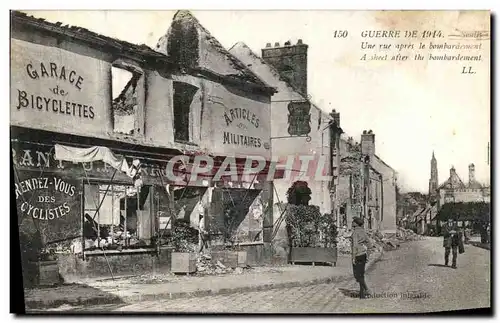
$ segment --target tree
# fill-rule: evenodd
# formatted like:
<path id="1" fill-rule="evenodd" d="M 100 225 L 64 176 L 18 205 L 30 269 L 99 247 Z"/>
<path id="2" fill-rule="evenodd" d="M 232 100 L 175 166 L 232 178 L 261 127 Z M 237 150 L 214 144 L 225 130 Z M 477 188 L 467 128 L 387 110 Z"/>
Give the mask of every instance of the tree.
<path id="1" fill-rule="evenodd" d="M 307 182 L 303 181 L 297 181 L 292 184 L 292 186 L 288 189 L 287 194 L 287 199 L 289 204 L 298 205 L 308 205 L 311 198 L 312 191 L 311 190 L 308 186 Z"/>

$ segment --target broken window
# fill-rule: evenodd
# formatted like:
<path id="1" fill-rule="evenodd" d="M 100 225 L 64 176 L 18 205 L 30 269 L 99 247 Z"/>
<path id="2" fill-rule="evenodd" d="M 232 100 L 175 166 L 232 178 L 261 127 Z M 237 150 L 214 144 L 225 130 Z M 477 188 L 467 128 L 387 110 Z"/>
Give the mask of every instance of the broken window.
<path id="1" fill-rule="evenodd" d="M 369 181 L 369 190 L 368 188 L 369 195 L 368 200 L 371 201 L 373 200 L 373 195 L 374 197 L 373 190 L 376 189 L 374 185 L 373 186 L 373 182 L 371 178 Z"/>
<path id="2" fill-rule="evenodd" d="M 263 242 L 263 232 L 264 210 L 260 194 L 261 190 L 235 188 L 229 190 L 224 188 L 215 188 L 213 191 L 212 200 L 213 206 L 212 211 L 209 217 L 211 232 L 215 238 L 214 244 L 232 244 L 252 242 Z"/>
<path id="3" fill-rule="evenodd" d="M 107 249 L 134 247 L 144 247 L 150 245 L 154 229 L 153 214 L 151 210 L 150 186 L 143 186 L 139 192 L 134 186 L 128 185 L 86 184 L 84 188 L 85 201 L 83 234 L 85 239 L 85 249 L 89 250 L 106 248 Z"/>
<path id="4" fill-rule="evenodd" d="M 174 140 L 184 142 L 190 142 L 192 134 L 190 120 L 191 108 L 191 104 L 198 89 L 198 88 L 190 84 L 181 82 L 174 82 L 173 87 L 174 92 L 173 99 L 174 125 Z"/>
<path id="5" fill-rule="evenodd" d="M 139 106 L 137 98 L 137 83 L 141 75 L 141 74 L 135 71 L 133 72 L 127 69 L 117 66 L 112 66 L 112 91 L 113 99 L 112 103 L 113 109 L 114 132 L 124 134 L 131 135 L 139 132 L 140 128 L 137 116 Z"/>
<path id="6" fill-rule="evenodd" d="M 340 215 L 340 226 L 347 226 L 347 216 L 346 211 L 347 207 L 347 203 L 343 203 L 343 205 L 341 206 L 339 211 Z"/>

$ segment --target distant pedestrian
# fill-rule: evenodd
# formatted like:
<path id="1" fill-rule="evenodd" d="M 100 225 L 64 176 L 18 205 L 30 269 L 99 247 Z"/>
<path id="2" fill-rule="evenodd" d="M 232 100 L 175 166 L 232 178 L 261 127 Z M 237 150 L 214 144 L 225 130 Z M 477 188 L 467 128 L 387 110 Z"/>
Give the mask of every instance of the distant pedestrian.
<path id="1" fill-rule="evenodd" d="M 470 228 L 466 228 L 464 231 L 464 244 L 469 244 L 470 239 L 471 235 L 471 231 Z"/>
<path id="2" fill-rule="evenodd" d="M 352 257 L 353 271 L 354 277 L 359 284 L 360 288 L 360 298 L 366 298 L 370 293 L 365 281 L 365 268 L 368 258 L 368 253 L 371 246 L 370 240 L 363 227 L 364 223 L 362 219 L 358 217 L 354 217 L 352 222 L 353 232 L 351 237 Z"/>
<path id="3" fill-rule="evenodd" d="M 464 247 L 462 233 L 455 222 L 450 218 L 447 223 L 444 227 L 443 240 L 443 246 L 445 249 L 445 266 L 448 266 L 450 251 L 452 254 L 452 268 L 457 269 L 457 257 L 458 253 L 464 253 Z"/>

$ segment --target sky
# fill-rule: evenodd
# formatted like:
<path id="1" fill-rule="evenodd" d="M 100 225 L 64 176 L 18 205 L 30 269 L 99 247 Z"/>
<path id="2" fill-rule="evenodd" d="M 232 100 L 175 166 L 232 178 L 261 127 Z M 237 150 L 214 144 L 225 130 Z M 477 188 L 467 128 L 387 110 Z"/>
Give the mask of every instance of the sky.
<path id="1" fill-rule="evenodd" d="M 481 51 L 470 52 L 470 56 L 482 54 L 482 61 L 468 64 L 462 62 L 416 61 L 395 62 L 362 61 L 361 41 L 378 43 L 410 44 L 406 39 L 392 40 L 368 39 L 360 37 L 363 31 L 385 30 L 419 30 L 442 30 L 444 35 L 461 30 L 489 30 L 489 12 L 433 12 L 317 11 L 269 11 L 191 11 L 194 15 L 227 50 L 238 41 L 245 42 L 258 56 L 267 43 L 283 45 L 287 40 L 295 44 L 299 38 L 308 46 L 308 88 L 314 103 L 327 112 L 335 109 L 341 113 L 341 125 L 347 135 L 358 141 L 363 130 L 372 130 L 375 134 L 376 154 L 397 171 L 399 184 L 403 191 L 419 191 L 427 194 L 431 157 L 434 150 L 438 163 L 439 183 L 445 182 L 449 175 L 449 170 L 453 165 L 463 181 L 468 182 L 468 165 L 474 162 L 478 181 L 489 183 L 488 146 L 490 139 L 490 98 L 489 41 L 456 40 L 462 44 L 482 43 Z M 139 44 L 145 44 L 153 48 L 169 28 L 175 11 L 24 11 L 29 14 L 51 21 L 82 27 L 109 36 Z M 418 46 L 419 41 L 452 44 L 451 40 L 444 38 L 434 40 L 418 38 L 412 42 Z M 334 38 L 336 29 L 349 31 L 346 38 Z M 460 74 L 464 65 L 473 66 L 475 74 Z M 424 49 L 420 52 L 425 56 L 430 53 Z M 456 53 L 445 51 L 448 55 Z"/>

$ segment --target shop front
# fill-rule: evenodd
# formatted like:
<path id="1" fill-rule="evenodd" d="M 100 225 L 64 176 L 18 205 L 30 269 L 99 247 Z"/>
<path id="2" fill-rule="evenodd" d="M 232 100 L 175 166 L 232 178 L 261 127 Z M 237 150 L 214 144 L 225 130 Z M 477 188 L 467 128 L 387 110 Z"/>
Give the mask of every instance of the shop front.
<path id="1" fill-rule="evenodd" d="M 19 231 L 22 237 L 21 250 L 27 250 L 36 236 L 40 236 L 34 256 L 23 257 L 23 268 L 30 268 L 45 253 L 50 254 L 51 260 L 57 260 L 59 274 L 65 282 L 79 281 L 83 278 L 121 275 L 158 270 L 166 271 L 170 269 L 170 250 L 168 245 L 159 245 L 158 238 L 167 236 L 177 220 L 187 220 L 195 230 L 198 226 L 200 205 L 206 210 L 206 222 L 214 249 L 232 247 L 248 251 L 249 263 L 258 264 L 270 259 L 270 237 L 272 229 L 272 184 L 268 177 L 270 165 L 254 175 L 244 174 L 245 159 L 235 159 L 238 166 L 237 176 L 216 174 L 221 171 L 221 157 L 215 158 L 215 165 L 212 170 L 197 175 L 197 179 L 190 178 L 194 156 L 188 156 L 187 168 L 178 167 L 179 162 L 168 166 L 169 160 L 181 153 L 173 150 L 156 149 L 115 142 L 12 127 L 12 152 Z M 167 174 L 170 168 L 178 179 L 174 182 Z M 82 151 L 91 156 L 82 163 Z M 35 271 L 27 276 L 38 275 Z M 130 174 L 135 169 L 135 175 Z"/>
<path id="2" fill-rule="evenodd" d="M 209 73 L 203 77 L 172 73 L 176 68 L 167 64 L 157 71 L 159 60 L 167 62 L 167 58 L 155 51 L 109 39 L 79 30 L 18 17 L 11 39 L 11 95 L 10 114 L 12 157 L 17 215 L 23 253 L 23 269 L 30 271 L 24 276 L 36 278 L 39 260 L 57 262 L 57 271 L 67 283 L 87 277 L 112 276 L 170 269 L 168 245 L 161 245 L 162 238 L 171 234 L 177 220 L 186 220 L 193 229 L 198 229 L 200 208 L 204 210 L 206 224 L 215 246 L 251 246 L 256 250 L 255 263 L 261 261 L 264 245 L 269 244 L 272 228 L 272 181 L 276 176 L 268 177 L 270 153 L 270 95 L 275 92 L 258 82 L 250 88 L 248 81 L 235 81 L 236 72 L 222 78 Z M 213 168 L 195 180 L 191 176 L 197 153 L 216 160 Z M 247 155 L 259 155 L 266 161 L 266 168 L 256 176 L 244 177 Z M 236 179 L 232 175 L 214 176 L 224 165 L 224 158 L 235 154 L 238 167 Z M 186 168 L 179 168 L 180 160 L 171 168 L 177 176 L 175 180 L 168 177 L 170 160 L 179 155 L 188 156 Z M 117 70 L 133 73 L 125 88 Z"/>
<path id="3" fill-rule="evenodd" d="M 116 275 L 127 272 L 148 271 L 163 265 L 168 270 L 168 260 L 162 258 L 154 240 L 164 230 L 168 230 L 172 225 L 171 216 L 175 214 L 172 208 L 173 196 L 168 188 L 175 184 L 166 177 L 166 166 L 168 159 L 177 153 L 170 150 L 156 156 L 152 153 L 126 148 L 119 144 L 101 143 L 96 147 L 81 143 L 86 139 L 59 135 L 52 133 L 16 128 L 12 137 L 12 159 L 19 230 L 21 238 L 21 250 L 27 250 L 36 243 L 31 256 L 26 255 L 23 260 L 24 268 L 29 268 L 31 263 L 37 261 L 45 251 L 58 260 L 59 272 L 65 281 L 72 281 L 84 277 Z M 83 149 L 103 149 L 111 159 L 124 160 L 124 165 L 129 165 L 129 171 L 113 167 L 106 155 L 90 162 L 67 161 L 72 156 L 58 156 L 59 147 L 68 148 L 76 154 Z M 139 171 L 133 176 L 129 173 L 137 164 Z M 60 143 L 62 137 L 71 142 Z M 38 242 L 33 240 L 39 235 Z"/>

